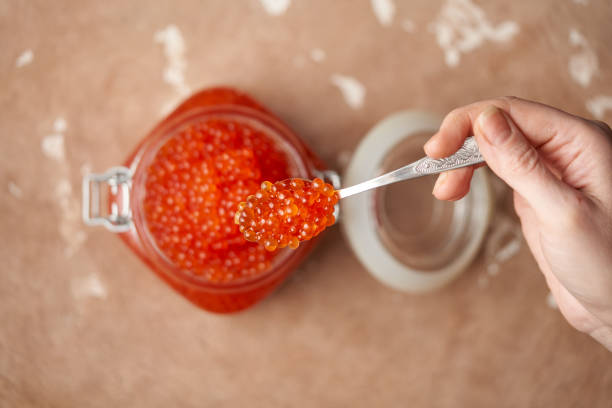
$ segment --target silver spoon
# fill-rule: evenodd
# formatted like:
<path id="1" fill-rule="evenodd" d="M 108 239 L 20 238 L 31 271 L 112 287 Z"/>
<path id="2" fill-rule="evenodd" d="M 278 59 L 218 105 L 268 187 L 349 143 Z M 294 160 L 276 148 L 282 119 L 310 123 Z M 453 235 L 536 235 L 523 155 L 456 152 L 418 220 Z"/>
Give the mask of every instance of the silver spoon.
<path id="1" fill-rule="evenodd" d="M 343 188 L 337 191 L 340 198 L 343 198 L 372 189 L 401 181 L 442 172 L 463 167 L 471 166 L 480 163 L 485 162 L 473 137 L 468 137 L 462 146 L 457 152 L 450 156 L 439 159 L 434 159 L 426 157 L 400 168 L 377 177 L 349 187 Z"/>

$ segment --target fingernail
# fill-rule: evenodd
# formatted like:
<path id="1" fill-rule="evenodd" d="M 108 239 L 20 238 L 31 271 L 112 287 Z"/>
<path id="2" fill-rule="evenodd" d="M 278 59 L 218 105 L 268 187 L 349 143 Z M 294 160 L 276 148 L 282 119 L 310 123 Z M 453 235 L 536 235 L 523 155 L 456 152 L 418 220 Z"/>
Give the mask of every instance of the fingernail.
<path id="1" fill-rule="evenodd" d="M 448 173 L 444 172 L 440 174 L 434 185 L 434 187 L 431 193 L 435 195 L 436 191 L 445 183 L 448 176 Z"/>
<path id="2" fill-rule="evenodd" d="M 503 143 L 511 135 L 511 129 L 502 111 L 495 106 L 491 105 L 486 108 L 478 117 L 478 125 L 485 138 L 493 145 L 498 145 Z"/>

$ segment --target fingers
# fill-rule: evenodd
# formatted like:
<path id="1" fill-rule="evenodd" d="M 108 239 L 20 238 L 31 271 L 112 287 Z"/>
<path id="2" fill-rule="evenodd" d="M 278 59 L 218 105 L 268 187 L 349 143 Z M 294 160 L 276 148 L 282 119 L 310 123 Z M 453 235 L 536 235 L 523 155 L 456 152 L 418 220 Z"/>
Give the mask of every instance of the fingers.
<path id="1" fill-rule="evenodd" d="M 534 147 L 507 113 L 491 104 L 479 115 L 473 127 L 474 132 L 479 148 L 489 167 L 518 193 L 523 197 L 536 214 L 538 219 L 553 222 L 563 216 L 566 209 L 564 204 L 574 197 L 569 187 L 553 175 L 548 169 Z"/>
<path id="2" fill-rule="evenodd" d="M 511 123 L 515 134 L 520 134 L 525 143 L 507 145 L 521 148 L 512 152 L 510 162 L 500 168 L 502 157 L 498 155 L 498 167 L 489 163 L 495 150 L 489 150 L 489 157 L 485 157 L 490 168 L 506 172 L 502 178 L 512 177 L 516 181 L 520 178 L 525 180 L 526 176 L 511 176 L 515 172 L 521 173 L 521 169 L 530 174 L 546 175 L 552 172 L 565 183 L 576 189 L 590 192 L 589 186 L 600 187 L 597 180 L 606 179 L 599 173 L 606 173 L 612 166 L 606 158 L 611 147 L 600 135 L 603 125 L 593 123 L 554 108 L 534 102 L 508 97 L 504 97 L 475 103 L 452 111 L 444 119 L 439 130 L 427 143 L 424 148 L 427 155 L 434 158 L 446 157 L 454 153 L 463 143 L 466 137 L 476 134 L 477 118 L 489 105 L 501 110 Z M 462 176 L 444 177 L 434 191 L 434 196 L 445 199 L 455 199 L 465 193 L 465 189 L 470 183 L 463 172 Z M 548 172 L 542 171 L 541 161 L 536 160 L 538 154 L 544 157 Z M 599 156 L 599 166 L 589 173 L 585 170 L 593 167 L 594 156 Z M 526 199 L 533 200 L 536 196 L 530 195 L 524 191 Z M 522 152 L 523 156 L 517 156 L 517 152 Z M 477 137 L 479 144 L 481 140 Z"/>
<path id="3" fill-rule="evenodd" d="M 424 146 L 425 153 L 430 157 L 435 158 L 440 158 L 449 156 L 457 151 L 462 145 L 466 138 L 472 134 L 472 118 L 470 112 L 467 107 L 451 111 L 444 119 L 438 132 L 432 136 Z"/>
<path id="4" fill-rule="evenodd" d="M 469 192 L 470 182 L 474 169 L 475 168 L 469 167 L 448 171 L 440 174 L 437 180 L 432 193 L 437 199 L 442 200 L 455 201 L 461 199 Z"/>
<path id="5" fill-rule="evenodd" d="M 560 132 L 561 128 L 570 129 L 583 126 L 585 120 L 552 107 L 535 102 L 512 97 L 499 98 L 481 101 L 451 111 L 444 119 L 438 132 L 430 138 L 424 147 L 426 154 L 433 158 L 444 157 L 454 153 L 462 144 L 465 138 L 473 134 L 473 126 L 476 119 L 486 107 L 492 105 L 504 111 L 515 121 L 516 125 L 524 134 L 532 145 L 537 148 L 553 140 L 560 144 L 567 143 L 577 137 L 590 137 L 580 132 Z"/>

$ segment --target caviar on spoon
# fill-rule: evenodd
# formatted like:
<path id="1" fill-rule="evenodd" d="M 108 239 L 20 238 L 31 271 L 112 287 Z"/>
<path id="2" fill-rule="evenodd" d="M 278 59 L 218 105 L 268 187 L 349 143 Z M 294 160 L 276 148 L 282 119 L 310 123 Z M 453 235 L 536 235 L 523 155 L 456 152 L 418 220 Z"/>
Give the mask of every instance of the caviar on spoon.
<path id="1" fill-rule="evenodd" d="M 234 221 L 247 241 L 261 243 L 267 251 L 273 251 L 279 248 L 289 247 L 295 250 L 301 241 L 309 240 L 321 233 L 325 228 L 335 223 L 334 208 L 339 199 L 337 191 L 329 184 L 318 178 L 312 180 L 290 179 L 272 183 L 268 181 L 263 182 L 259 191 L 249 196 L 245 202 L 239 203 Z"/>
<path id="2" fill-rule="evenodd" d="M 374 178 L 337 191 L 330 185 L 317 178 L 312 181 L 297 179 L 284 180 L 273 184 L 267 181 L 263 182 L 259 191 L 239 204 L 234 220 L 246 241 L 262 243 L 266 250 L 270 251 L 287 246 L 294 249 L 299 246 L 299 242 L 308 240 L 322 232 L 326 227 L 335 223 L 334 206 L 340 199 L 383 186 L 405 180 L 477 164 L 484 162 L 474 138 L 469 136 L 456 153 L 445 158 L 437 159 L 426 157 L 395 170 Z"/>

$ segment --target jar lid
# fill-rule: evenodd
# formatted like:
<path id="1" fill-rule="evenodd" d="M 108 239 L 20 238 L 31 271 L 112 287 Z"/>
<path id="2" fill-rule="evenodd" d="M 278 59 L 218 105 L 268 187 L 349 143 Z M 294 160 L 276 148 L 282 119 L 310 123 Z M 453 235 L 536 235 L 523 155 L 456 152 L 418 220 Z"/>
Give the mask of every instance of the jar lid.
<path id="1" fill-rule="evenodd" d="M 370 273 L 381 282 L 395 289 L 411 292 L 424 292 L 443 286 L 461 273 L 471 262 L 478 252 L 489 222 L 491 211 L 491 193 L 485 168 L 475 171 L 471 184 L 471 191 L 462 199 L 453 203 L 438 201 L 430 193 L 436 178 L 429 176 L 398 183 L 345 198 L 340 201 L 343 232 L 357 257 Z M 386 118 L 376 125 L 359 144 L 342 179 L 343 185 L 348 186 L 367 180 L 416 160 L 424 156 L 422 146 L 427 139 L 440 128 L 441 117 L 429 113 L 416 111 L 402 111 Z"/>

